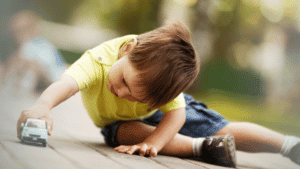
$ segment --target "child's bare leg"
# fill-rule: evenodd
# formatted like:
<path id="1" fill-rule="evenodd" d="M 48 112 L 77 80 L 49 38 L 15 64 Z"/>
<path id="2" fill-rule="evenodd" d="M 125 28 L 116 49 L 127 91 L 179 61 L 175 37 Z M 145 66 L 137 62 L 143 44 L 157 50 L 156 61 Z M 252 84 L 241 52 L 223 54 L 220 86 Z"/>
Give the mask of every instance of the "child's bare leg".
<path id="1" fill-rule="evenodd" d="M 195 157 L 196 159 L 200 158 L 201 160 L 205 162 L 222 166 L 232 167 L 236 167 L 236 160 L 234 139 L 231 135 L 221 136 L 215 136 L 204 138 L 194 138 L 177 133 L 173 139 L 168 142 L 165 146 L 159 153 L 165 155 L 181 157 Z M 156 128 L 141 122 L 135 121 L 120 124 L 117 133 L 117 139 L 119 144 L 124 145 L 134 145 L 143 142 Z M 125 152 L 118 147 L 114 150 L 121 152 Z"/>
<path id="2" fill-rule="evenodd" d="M 154 131 L 155 127 L 136 121 L 134 121 L 130 122 L 124 123 L 118 127 L 117 137 L 119 144 L 124 145 L 132 145 L 137 144 L 143 142 L 145 138 L 146 138 Z M 192 157 L 193 155 L 193 148 L 192 146 L 193 142 L 193 138 L 179 134 L 175 134 L 177 135 L 159 152 L 161 154 L 180 157 Z"/>
<path id="3" fill-rule="evenodd" d="M 280 150 L 284 142 L 285 138 L 285 136 L 279 133 L 266 128 L 256 124 L 244 122 L 234 122 L 230 123 L 214 135 L 220 135 L 231 134 L 235 137 L 235 141 L 237 150 L 239 150 L 251 152 L 269 152 L 278 153 Z"/>

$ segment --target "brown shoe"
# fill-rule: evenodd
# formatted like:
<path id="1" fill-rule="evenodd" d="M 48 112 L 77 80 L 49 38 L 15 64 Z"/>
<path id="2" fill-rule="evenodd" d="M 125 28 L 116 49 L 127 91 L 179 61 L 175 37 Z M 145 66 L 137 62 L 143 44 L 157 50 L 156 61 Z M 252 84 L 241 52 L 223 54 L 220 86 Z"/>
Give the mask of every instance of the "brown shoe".
<path id="1" fill-rule="evenodd" d="M 234 138 L 232 135 L 228 134 L 229 135 L 221 136 L 213 136 L 207 137 L 204 141 L 201 149 L 201 153 L 200 158 L 205 162 L 212 164 L 214 164 L 227 167 L 236 167 L 236 151 Z"/>

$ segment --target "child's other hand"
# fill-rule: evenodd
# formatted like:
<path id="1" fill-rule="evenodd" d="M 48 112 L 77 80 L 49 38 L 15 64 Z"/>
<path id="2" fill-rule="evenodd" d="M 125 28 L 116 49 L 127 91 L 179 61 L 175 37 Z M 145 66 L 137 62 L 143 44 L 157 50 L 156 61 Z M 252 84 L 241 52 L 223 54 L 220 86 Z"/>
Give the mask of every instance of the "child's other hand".
<path id="1" fill-rule="evenodd" d="M 26 121 L 29 117 L 30 118 L 45 120 L 48 127 L 49 126 L 50 126 L 50 130 L 48 130 L 48 135 L 51 135 L 51 133 L 53 126 L 53 121 L 52 116 L 50 112 L 50 109 L 43 105 L 36 105 L 34 106 L 29 108 L 25 110 L 23 110 L 18 120 L 17 125 L 17 136 L 20 140 L 21 130 L 21 123 L 26 123 Z"/>
<path id="2" fill-rule="evenodd" d="M 153 157 L 157 156 L 157 148 L 153 146 L 145 144 L 146 143 L 139 143 L 141 144 L 131 145 L 121 145 L 115 148 L 114 150 L 120 153 L 126 153 L 132 155 L 134 153 L 139 152 L 139 155 L 143 156 L 150 155 L 148 156 Z"/>

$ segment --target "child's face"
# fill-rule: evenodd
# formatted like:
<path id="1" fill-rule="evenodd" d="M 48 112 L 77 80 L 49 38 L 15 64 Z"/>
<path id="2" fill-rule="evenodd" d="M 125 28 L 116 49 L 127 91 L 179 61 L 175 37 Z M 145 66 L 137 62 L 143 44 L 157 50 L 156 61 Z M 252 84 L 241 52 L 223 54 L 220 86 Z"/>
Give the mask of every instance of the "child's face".
<path id="1" fill-rule="evenodd" d="M 138 79 L 138 73 L 136 69 L 131 64 L 127 55 L 125 55 L 115 62 L 108 73 L 107 82 L 108 89 L 116 96 L 122 98 L 124 98 L 130 101 L 137 101 L 142 102 L 141 97 L 140 91 L 143 89 L 137 85 Z"/>

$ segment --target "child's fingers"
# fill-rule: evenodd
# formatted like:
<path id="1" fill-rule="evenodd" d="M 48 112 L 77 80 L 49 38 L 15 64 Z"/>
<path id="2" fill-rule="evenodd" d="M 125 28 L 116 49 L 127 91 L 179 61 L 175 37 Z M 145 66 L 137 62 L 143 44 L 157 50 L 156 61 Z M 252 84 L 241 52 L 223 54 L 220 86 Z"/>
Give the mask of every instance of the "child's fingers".
<path id="1" fill-rule="evenodd" d="M 140 150 L 140 154 L 141 156 L 145 156 L 148 148 L 148 145 L 147 144 L 143 144 Z"/>
<path id="2" fill-rule="evenodd" d="M 42 118 L 39 118 L 46 121 L 46 125 L 48 130 L 48 135 L 51 135 L 53 127 L 53 119 L 50 113 L 51 112 L 48 112 L 44 114 Z"/>
<path id="3" fill-rule="evenodd" d="M 22 111 L 22 112 L 18 120 L 17 125 L 17 136 L 20 140 L 21 130 L 21 123 L 24 123 L 24 125 L 27 119 L 28 118 L 29 118 L 31 114 L 30 111 L 26 110 Z"/>
<path id="4" fill-rule="evenodd" d="M 120 147 L 120 146 L 117 147 L 116 148 L 115 146 L 114 151 L 118 151 Z"/>
<path id="5" fill-rule="evenodd" d="M 120 146 L 117 147 L 116 148 L 115 146 L 114 151 L 118 151 L 118 150 Z"/>
<path id="6" fill-rule="evenodd" d="M 127 152 L 127 154 L 130 154 L 131 155 L 135 152 L 139 151 L 141 148 L 140 146 L 135 145 L 131 147 Z"/>
<path id="7" fill-rule="evenodd" d="M 24 123 L 24 120 L 20 119 L 22 118 L 20 117 L 17 123 L 17 137 L 20 138 L 21 128 L 21 123 Z"/>
<path id="8" fill-rule="evenodd" d="M 48 131 L 48 135 L 51 136 L 52 132 L 53 123 L 51 118 L 51 120 L 49 119 L 42 119 L 46 121 L 46 126 Z"/>
<path id="9" fill-rule="evenodd" d="M 121 152 L 122 146 L 117 146 L 119 147 L 115 147 L 114 150 L 119 152 L 120 150 Z"/>
<path id="10" fill-rule="evenodd" d="M 150 149 L 148 148 L 146 152 L 147 153 L 145 154 L 150 156 Z"/>
<path id="11" fill-rule="evenodd" d="M 114 150 L 119 152 L 120 153 L 124 153 L 128 151 L 130 149 L 128 148 L 130 147 L 126 146 L 121 145 L 121 146 L 115 148 Z"/>
<path id="12" fill-rule="evenodd" d="M 154 157 L 157 156 L 157 149 L 155 147 L 151 147 L 150 150 L 150 157 Z"/>

